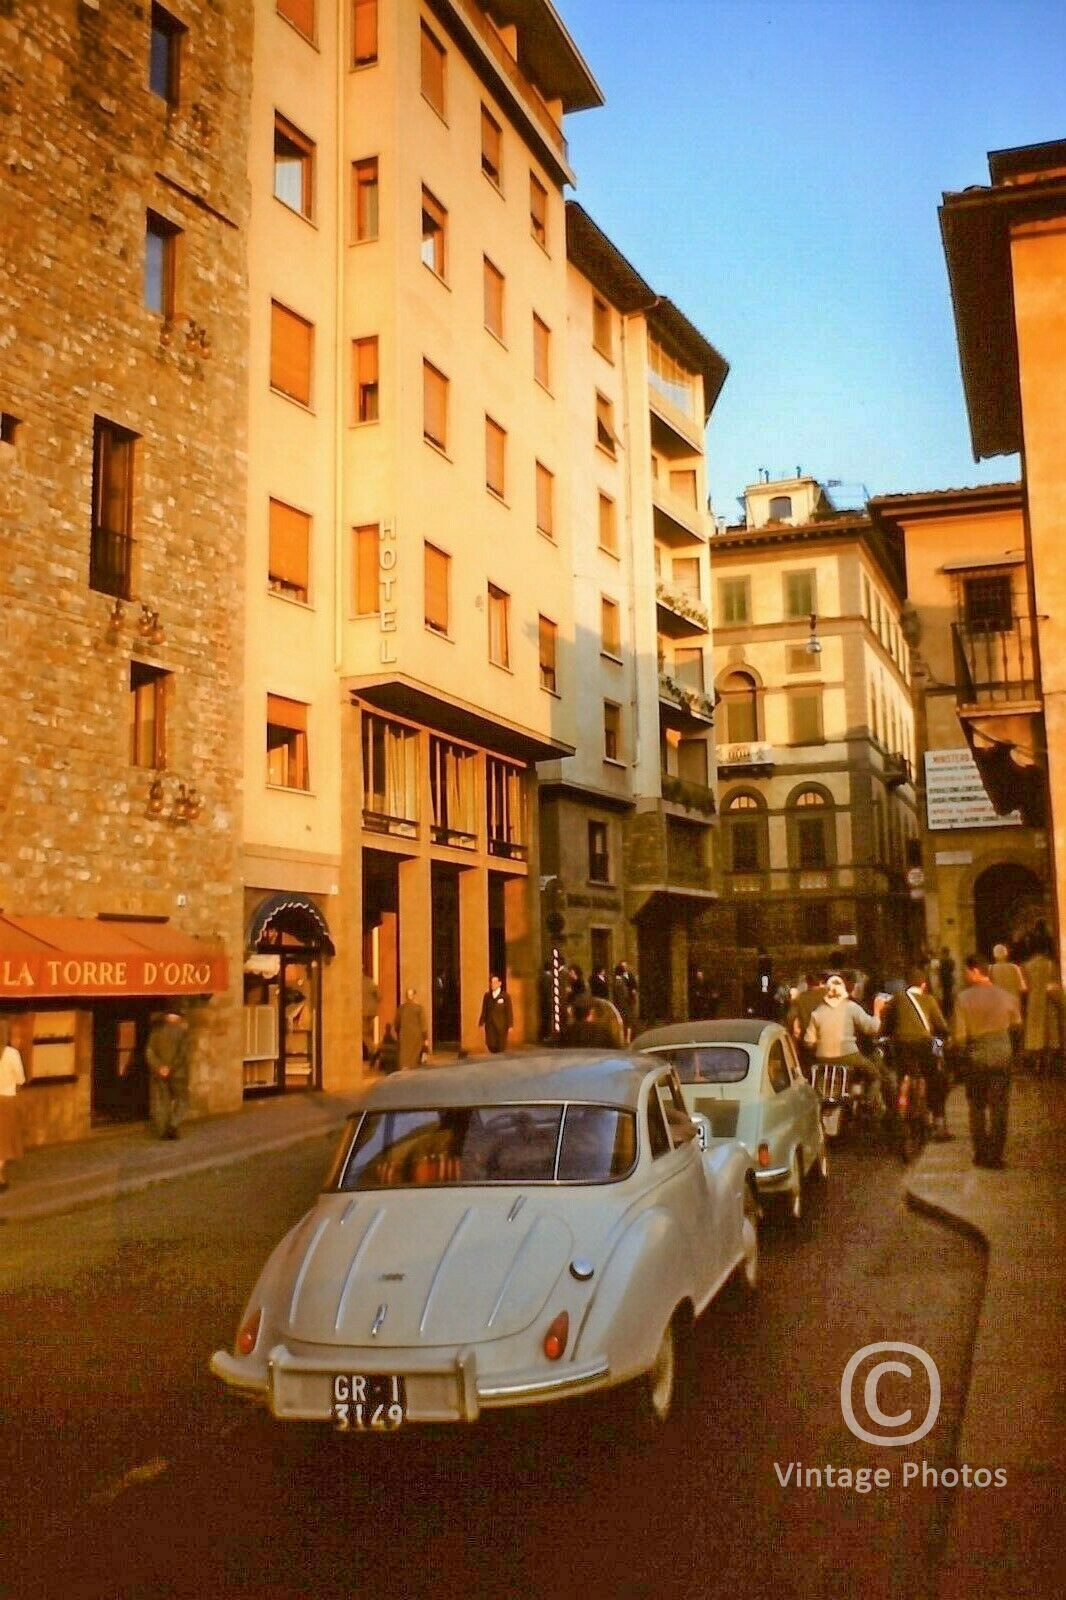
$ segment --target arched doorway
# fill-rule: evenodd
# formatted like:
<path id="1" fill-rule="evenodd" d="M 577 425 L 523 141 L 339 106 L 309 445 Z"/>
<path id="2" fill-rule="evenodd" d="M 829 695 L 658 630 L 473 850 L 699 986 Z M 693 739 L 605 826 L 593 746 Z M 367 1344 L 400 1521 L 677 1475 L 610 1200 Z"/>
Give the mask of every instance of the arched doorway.
<path id="1" fill-rule="evenodd" d="M 1050 923 L 1050 909 L 1045 887 L 1032 871 L 1016 863 L 996 864 L 981 872 L 974 883 L 974 920 L 976 944 L 979 952 L 988 957 L 995 942 L 1007 943 L 1015 955 L 1024 954 L 1030 937 L 1040 922 Z"/>
<path id="2" fill-rule="evenodd" d="M 321 983 L 323 958 L 335 954 L 326 919 L 312 900 L 304 896 L 276 893 L 263 900 L 254 910 L 248 930 L 244 980 L 244 1087 L 246 1095 L 321 1087 Z"/>

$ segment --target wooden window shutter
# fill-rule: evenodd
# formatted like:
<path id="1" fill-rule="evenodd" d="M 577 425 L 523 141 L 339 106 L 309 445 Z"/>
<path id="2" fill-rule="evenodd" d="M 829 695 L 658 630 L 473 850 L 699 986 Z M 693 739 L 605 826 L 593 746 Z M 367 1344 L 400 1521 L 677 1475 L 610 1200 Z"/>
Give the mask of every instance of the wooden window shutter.
<path id="1" fill-rule="evenodd" d="M 426 437 L 441 448 L 447 448 L 447 401 L 448 379 L 428 362 L 424 362 L 424 432 Z"/>
<path id="2" fill-rule="evenodd" d="M 269 579 L 287 589 L 302 591 L 305 598 L 308 584 L 311 519 L 309 515 L 279 501 L 271 498 L 269 533 Z"/>
<path id="3" fill-rule="evenodd" d="M 307 708 L 306 704 L 275 695 L 268 694 L 267 720 L 269 724 L 295 732 L 307 733 Z"/>
<path id="4" fill-rule="evenodd" d="M 378 612 L 380 604 L 379 529 L 377 524 L 359 526 L 353 529 L 354 607 L 355 615 L 369 615 Z"/>
<path id="5" fill-rule="evenodd" d="M 271 386 L 306 405 L 310 405 L 313 328 L 310 323 L 276 302 L 272 302 L 271 347 Z"/>
<path id="6" fill-rule="evenodd" d="M 448 632 L 449 620 L 449 578 L 450 556 L 426 542 L 424 549 L 425 571 L 425 621 L 427 626 L 443 633 Z"/>
<path id="7" fill-rule="evenodd" d="M 376 61 L 378 53 L 378 0 L 354 0 L 353 31 L 353 65 L 365 65 Z"/>
<path id="8" fill-rule="evenodd" d="M 506 433 L 497 423 L 486 416 L 485 423 L 486 455 L 486 485 L 493 492 L 502 497 L 505 491 L 505 455 Z"/>
<path id="9" fill-rule="evenodd" d="M 538 461 L 536 467 L 536 522 L 538 530 L 550 537 L 554 533 L 553 522 L 554 479 L 552 473 Z"/>
<path id="10" fill-rule="evenodd" d="M 313 39 L 315 35 L 315 0 L 277 0 L 277 12 L 309 39 Z"/>

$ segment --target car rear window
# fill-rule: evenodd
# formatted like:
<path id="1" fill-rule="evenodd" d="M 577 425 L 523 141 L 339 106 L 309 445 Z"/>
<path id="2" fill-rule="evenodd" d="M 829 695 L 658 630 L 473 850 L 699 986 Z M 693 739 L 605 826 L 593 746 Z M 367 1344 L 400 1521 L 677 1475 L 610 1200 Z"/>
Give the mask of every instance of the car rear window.
<path id="1" fill-rule="evenodd" d="M 674 1046 L 655 1050 L 653 1054 L 666 1058 L 676 1069 L 681 1084 L 706 1083 L 738 1083 L 746 1077 L 749 1069 L 749 1058 L 746 1050 L 741 1047 L 723 1044 Z"/>
<path id="2" fill-rule="evenodd" d="M 364 1113 L 354 1136 L 343 1145 L 328 1186 L 346 1192 L 387 1187 L 421 1187 L 425 1185 L 605 1182 L 625 1176 L 637 1156 L 634 1113 L 615 1107 L 553 1103 L 393 1110 Z"/>

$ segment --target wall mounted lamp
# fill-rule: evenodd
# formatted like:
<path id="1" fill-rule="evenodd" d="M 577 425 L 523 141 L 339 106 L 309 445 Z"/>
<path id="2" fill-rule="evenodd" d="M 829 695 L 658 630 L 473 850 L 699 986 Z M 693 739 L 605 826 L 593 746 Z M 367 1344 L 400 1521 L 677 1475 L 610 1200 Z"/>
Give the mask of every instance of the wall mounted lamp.
<path id="1" fill-rule="evenodd" d="M 124 615 L 122 598 L 115 598 L 113 607 L 108 617 L 105 637 L 107 642 L 112 645 L 118 644 Z"/>
<path id="2" fill-rule="evenodd" d="M 822 650 L 822 644 L 816 633 L 817 621 L 817 614 L 811 613 L 809 622 L 810 634 L 804 648 L 807 653 L 813 656 L 821 654 Z"/>
<path id="3" fill-rule="evenodd" d="M 197 820 L 202 813 L 204 801 L 195 786 L 179 779 L 169 811 L 163 777 L 155 777 L 150 785 L 145 808 L 145 816 L 152 820 L 161 820 L 183 825 Z"/>
<path id="4" fill-rule="evenodd" d="M 141 602 L 141 616 L 137 626 L 138 633 L 148 644 L 159 645 L 165 641 L 165 633 L 161 625 L 158 611 L 152 610 L 147 603 Z"/>

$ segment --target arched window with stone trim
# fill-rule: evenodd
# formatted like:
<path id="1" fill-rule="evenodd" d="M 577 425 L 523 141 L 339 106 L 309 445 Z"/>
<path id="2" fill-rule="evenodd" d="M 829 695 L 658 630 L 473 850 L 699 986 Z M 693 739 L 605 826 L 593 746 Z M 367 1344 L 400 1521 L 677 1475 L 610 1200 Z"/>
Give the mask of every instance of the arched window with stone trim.
<path id="1" fill-rule="evenodd" d="M 730 745 L 756 743 L 760 738 L 760 690 L 754 675 L 748 670 L 735 669 L 725 674 L 719 685 L 724 712 L 725 742 Z"/>
<path id="2" fill-rule="evenodd" d="M 726 856 L 728 870 L 735 872 L 757 872 L 766 868 L 769 859 L 767 817 L 766 807 L 762 797 L 750 791 L 741 790 L 732 792 L 722 804 L 727 843 Z"/>
<path id="3" fill-rule="evenodd" d="M 819 786 L 807 785 L 793 792 L 787 803 L 787 816 L 790 862 L 793 867 L 803 870 L 823 869 L 832 865 L 835 858 L 835 817 L 831 794 Z"/>

